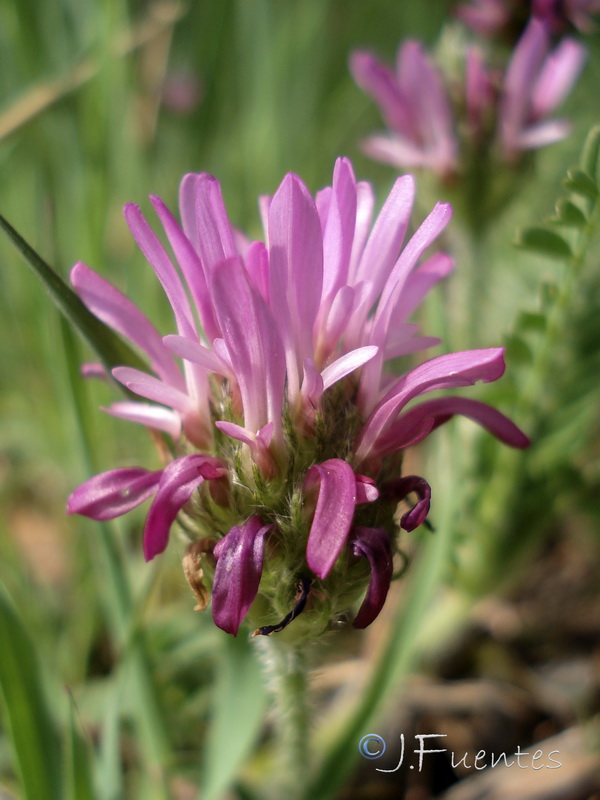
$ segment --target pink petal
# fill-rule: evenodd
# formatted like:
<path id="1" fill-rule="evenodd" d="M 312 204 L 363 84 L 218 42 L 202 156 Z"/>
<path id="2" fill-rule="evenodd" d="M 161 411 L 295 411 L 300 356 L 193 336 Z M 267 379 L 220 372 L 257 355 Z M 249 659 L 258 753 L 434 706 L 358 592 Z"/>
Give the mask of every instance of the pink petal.
<path id="1" fill-rule="evenodd" d="M 199 313 L 201 325 L 206 336 L 211 340 L 220 334 L 215 319 L 204 269 L 199 257 L 191 242 L 183 232 L 173 216 L 161 199 L 155 196 L 150 197 L 154 208 L 163 226 L 177 260 L 181 268 Z"/>
<path id="2" fill-rule="evenodd" d="M 145 398 L 168 406 L 185 415 L 193 410 L 192 400 L 188 395 L 137 369 L 126 367 L 113 368 L 112 373 L 116 380 L 123 384 L 133 392 Z"/>
<path id="3" fill-rule="evenodd" d="M 323 390 L 326 390 L 335 383 L 362 366 L 374 357 L 378 351 L 378 347 L 366 346 L 352 351 L 340 357 L 322 371 L 321 376 L 323 380 Z"/>
<path id="4" fill-rule="evenodd" d="M 165 550 L 168 543 L 170 529 L 178 514 L 200 484 L 207 480 L 218 478 L 226 474 L 226 469 L 218 459 L 199 453 L 182 457 L 171 462 L 163 470 L 158 489 L 147 516 L 144 529 L 144 552 L 147 562 Z"/>
<path id="5" fill-rule="evenodd" d="M 582 68 L 586 58 L 586 51 L 584 47 L 572 39 L 564 39 L 559 45 L 547 58 L 539 74 L 532 91 L 532 104 L 533 116 L 538 119 L 554 111 L 563 101 L 570 91 Z"/>
<path id="6" fill-rule="evenodd" d="M 374 196 L 373 189 L 370 183 L 363 181 L 356 183 L 357 199 L 357 205 L 355 231 L 350 261 L 349 274 L 349 284 L 353 286 L 356 282 L 356 271 L 364 249 L 371 226 L 374 204 Z"/>
<path id="7" fill-rule="evenodd" d="M 392 71 L 369 52 L 355 51 L 350 56 L 350 71 L 358 86 L 373 97 L 379 108 L 388 126 L 392 129 L 414 135 L 412 120 L 406 97 L 400 88 Z"/>
<path id="8" fill-rule="evenodd" d="M 313 355 L 312 330 L 319 308 L 323 283 L 323 247 L 321 227 L 314 201 L 301 179 L 295 175 L 288 173 L 272 199 L 269 210 L 269 269 L 270 285 L 269 290 L 270 304 L 286 347 L 286 356 L 288 379 L 288 390 L 291 400 L 297 395 L 304 359 Z"/>
<path id="9" fill-rule="evenodd" d="M 143 313 L 124 295 L 111 284 L 80 261 L 71 270 L 71 282 L 76 292 L 91 312 L 106 324 L 138 346 L 150 359 L 152 368 L 164 381 L 177 388 L 183 388 L 184 384 L 183 377 L 171 355 L 164 346 L 160 334 Z"/>
<path id="10" fill-rule="evenodd" d="M 124 401 L 114 403 L 101 410 L 114 417 L 142 424 L 147 427 L 165 432 L 175 440 L 179 438 L 182 426 L 180 416 L 172 411 L 161 407 L 142 403 Z"/>
<path id="11" fill-rule="evenodd" d="M 502 442 L 512 447 L 523 448 L 529 446 L 530 440 L 511 420 L 491 406 L 476 400 L 459 397 L 446 397 L 427 401 L 412 408 L 401 416 L 394 427 L 410 429 L 429 420 L 433 422 L 433 427 L 437 427 L 447 421 L 456 414 L 467 417 L 480 424 Z"/>
<path id="12" fill-rule="evenodd" d="M 332 569 L 347 540 L 354 514 L 357 493 L 355 473 L 345 461 L 335 458 L 326 461 L 319 465 L 314 465 L 308 470 L 305 481 L 305 489 L 309 491 L 314 487 L 318 487 L 318 499 L 309 535 L 306 554 L 308 566 L 319 578 L 324 579 Z"/>
<path id="13" fill-rule="evenodd" d="M 285 364 L 283 348 L 271 312 L 258 292 L 250 283 L 242 262 L 239 258 L 223 262 L 215 268 L 213 276 L 213 296 L 218 319 L 240 389 L 244 411 L 244 426 L 255 432 L 271 421 L 276 425 L 276 441 L 280 438 L 285 375 Z"/>
<path id="14" fill-rule="evenodd" d="M 503 373 L 505 368 L 502 348 L 491 348 L 479 350 L 466 351 L 444 355 L 430 360 L 419 366 L 397 380 L 378 404 L 368 418 L 359 438 L 355 459 L 359 463 L 368 456 L 369 452 L 379 438 L 390 426 L 399 412 L 413 397 L 436 389 L 453 388 L 471 385 L 478 381 L 490 382 L 498 379 Z"/>
<path id="15" fill-rule="evenodd" d="M 160 480 L 162 471 L 151 472 L 141 467 L 113 469 L 96 475 L 74 490 L 67 502 L 67 510 L 69 514 L 77 513 L 99 521 L 109 520 L 123 515 L 142 503 L 155 492 Z"/>
<path id="16" fill-rule="evenodd" d="M 334 169 L 331 201 L 329 206 L 326 225 L 323 231 L 323 277 L 322 300 L 330 302 L 340 288 L 347 283 L 349 266 L 355 229 L 357 205 L 356 183 L 350 160 L 338 157 Z"/>
<path id="17" fill-rule="evenodd" d="M 161 242 L 151 228 L 137 205 L 129 203 L 124 206 L 124 215 L 131 232 L 138 245 L 155 272 L 161 283 L 173 310 L 179 331 L 183 334 L 193 338 L 197 337 L 194 319 L 187 296 L 176 271 Z"/>
<path id="18" fill-rule="evenodd" d="M 366 413 L 370 411 L 377 397 L 384 354 L 383 349 L 388 336 L 392 319 L 407 279 L 424 251 L 433 243 L 449 222 L 452 214 L 452 207 L 446 203 L 438 203 L 413 235 L 398 259 L 386 284 L 381 296 L 373 321 L 369 343 L 380 347 L 380 352 L 362 372 L 359 399 L 360 404 Z"/>
<path id="19" fill-rule="evenodd" d="M 212 591 L 212 613 L 215 624 L 226 632 L 235 636 L 258 592 L 263 566 L 264 538 L 273 525 L 264 525 L 258 516 L 254 516 L 241 526 L 235 526 L 215 545 L 214 554 L 217 560 Z"/>
<path id="20" fill-rule="evenodd" d="M 198 342 L 190 340 L 185 337 L 176 335 L 166 335 L 163 340 L 165 345 L 169 351 L 180 357 L 196 364 L 202 367 L 206 370 L 226 377 L 230 377 L 230 369 L 214 351 L 207 348 Z"/>
<path id="21" fill-rule="evenodd" d="M 215 265 L 224 259 L 238 255 L 234 237 L 223 200 L 219 181 L 207 173 L 186 175 L 182 182 L 180 192 L 180 204 L 184 230 L 190 239 L 200 257 L 208 281 Z"/>

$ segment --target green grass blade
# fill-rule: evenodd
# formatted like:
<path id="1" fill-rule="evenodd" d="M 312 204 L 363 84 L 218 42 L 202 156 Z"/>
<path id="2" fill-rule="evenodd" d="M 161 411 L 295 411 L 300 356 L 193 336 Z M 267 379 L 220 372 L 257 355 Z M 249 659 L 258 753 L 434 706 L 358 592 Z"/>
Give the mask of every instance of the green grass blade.
<path id="1" fill-rule="evenodd" d="M 0 583 L 0 641 L 2 645 L 2 654 L 0 658 L 0 691 L 21 785 L 23 800 L 55 800 L 62 797 L 61 762 L 58 732 L 42 687 L 40 667 L 34 645 L 19 614 L 4 587 Z"/>
<path id="2" fill-rule="evenodd" d="M 93 756 L 87 742 L 79 728 L 74 701 L 70 696 L 68 725 L 66 733 L 66 745 L 64 762 L 65 766 L 64 770 L 67 800 L 96 800 L 93 789 L 92 774 L 92 760 Z"/>
<path id="3" fill-rule="evenodd" d="M 47 289 L 54 303 L 70 324 L 81 333 L 84 338 L 95 351 L 108 371 L 116 366 L 123 365 L 147 370 L 148 366 L 114 331 L 93 315 L 75 293 L 60 276 L 21 236 L 4 217 L 0 215 L 0 226 L 6 233 L 14 245 Z"/>
<path id="4" fill-rule="evenodd" d="M 222 667 L 218 672 L 213 720 L 206 747 L 205 769 L 202 796 L 203 800 L 216 800 L 230 786 L 250 752 L 260 730 L 267 702 L 267 692 L 264 685 L 264 676 L 256 649 L 244 636 L 227 637 L 223 644 Z"/>

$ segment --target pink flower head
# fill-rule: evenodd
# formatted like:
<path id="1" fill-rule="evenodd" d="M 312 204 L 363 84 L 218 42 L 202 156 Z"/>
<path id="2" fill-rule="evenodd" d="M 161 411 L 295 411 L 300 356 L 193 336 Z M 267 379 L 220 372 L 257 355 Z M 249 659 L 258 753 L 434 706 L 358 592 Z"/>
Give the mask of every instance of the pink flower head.
<path id="1" fill-rule="evenodd" d="M 158 198 L 151 199 L 172 251 L 171 255 L 135 205 L 125 207 L 127 223 L 169 298 L 177 332 L 164 337 L 131 301 L 89 268 L 77 263 L 72 272 L 72 284 L 90 310 L 135 345 L 147 358 L 149 372 L 118 366 L 112 376 L 141 398 L 113 404 L 107 412 L 161 432 L 168 443 L 168 463 L 161 471 L 122 467 L 94 477 L 72 492 L 67 509 L 100 520 L 116 517 L 153 497 L 144 528 L 144 553 L 149 560 L 167 547 L 170 528 L 180 513 L 203 536 L 208 532 L 217 544 L 201 548 L 203 567 L 196 579 L 212 582 L 213 618 L 222 629 L 235 635 L 259 593 L 271 611 L 258 632 L 271 633 L 301 614 L 319 631 L 348 608 L 334 605 L 348 602 L 347 583 L 363 600 L 354 624 L 362 628 L 376 617 L 388 592 L 396 543 L 395 505 L 410 495 L 418 500 L 399 522 L 406 531 L 416 528 L 428 515 L 431 491 L 423 477 L 398 475 L 398 452 L 421 439 L 456 413 L 472 418 L 510 446 L 526 447 L 526 436 L 500 412 L 477 401 L 453 396 L 413 402 L 429 392 L 496 380 L 504 370 L 502 349 L 476 350 L 436 357 L 395 378 L 387 373 L 390 360 L 433 347 L 439 340 L 421 335 L 410 318 L 429 290 L 452 270 L 452 260 L 444 252 L 424 256 L 451 219 L 449 204 L 439 202 L 410 237 L 407 233 L 414 200 L 414 180 L 409 176 L 399 177 L 375 219 L 372 186 L 356 180 L 349 160 L 336 161 L 332 184 L 313 196 L 298 175 L 288 174 L 272 197 L 260 200 L 266 239 L 252 242 L 233 230 L 216 179 L 206 174 L 185 176 L 180 191 L 181 226 Z"/>
<path id="2" fill-rule="evenodd" d="M 370 53 L 358 51 L 350 57 L 350 69 L 357 84 L 375 100 L 388 127 L 387 133 L 370 136 L 362 145 L 366 153 L 377 160 L 402 168 L 424 168 L 432 170 L 446 182 L 456 176 L 480 175 L 480 162 L 490 160 L 481 148 L 490 148 L 491 159 L 513 166 L 524 151 L 535 149 L 560 140 L 568 134 L 570 127 L 567 121 L 549 118 L 569 93 L 584 63 L 586 50 L 572 39 L 565 39 L 552 51 L 548 23 L 538 19 L 532 19 L 516 46 L 504 72 L 489 67 L 483 50 L 475 46 L 466 47 L 462 81 L 450 80 L 432 64 L 420 44 L 408 39 L 398 48 L 396 70 L 391 70 Z M 491 0 L 489 6 L 482 1 L 479 7 L 469 8 L 475 17 L 485 10 L 500 12 L 502 4 Z"/>
<path id="3" fill-rule="evenodd" d="M 482 36 L 493 37 L 504 31 L 520 30 L 530 16 L 542 20 L 553 34 L 562 34 L 569 24 L 583 32 L 592 32 L 595 28 L 592 16 L 600 12 L 600 0 L 533 0 L 526 2 L 519 0 L 471 0 L 471 3 L 461 3 L 456 10 L 456 15 L 467 25 Z"/>

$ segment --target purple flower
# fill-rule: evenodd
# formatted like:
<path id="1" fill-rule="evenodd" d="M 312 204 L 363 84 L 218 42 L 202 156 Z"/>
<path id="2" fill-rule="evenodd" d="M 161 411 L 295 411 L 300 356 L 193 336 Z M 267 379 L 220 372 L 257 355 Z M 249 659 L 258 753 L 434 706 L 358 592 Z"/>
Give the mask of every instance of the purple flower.
<path id="1" fill-rule="evenodd" d="M 552 52 L 548 27 L 542 20 L 533 19 L 518 42 L 502 76 L 487 68 L 482 52 L 474 46 L 465 48 L 464 77 L 462 86 L 450 81 L 433 65 L 417 42 L 406 40 L 398 49 L 395 72 L 391 70 L 370 53 L 357 51 L 350 57 L 350 69 L 357 84 L 375 100 L 389 129 L 387 133 L 370 136 L 362 145 L 366 153 L 376 159 L 400 168 L 428 168 L 447 181 L 461 172 L 468 174 L 473 170 L 469 159 L 482 160 L 481 147 L 490 147 L 495 158 L 506 164 L 514 164 L 523 152 L 558 141 L 568 134 L 570 127 L 566 121 L 551 119 L 551 115 L 566 97 L 581 70 L 586 50 L 572 39 L 564 39 Z"/>
<path id="2" fill-rule="evenodd" d="M 592 32 L 595 27 L 591 16 L 600 12 L 600 0 L 532 0 L 528 3 L 512 0 L 471 0 L 471 3 L 461 3 L 456 10 L 456 14 L 464 23 L 483 36 L 492 37 L 504 31 L 510 31 L 514 28 L 520 29 L 521 25 L 531 16 L 543 21 L 553 34 L 561 34 L 569 24 L 583 32 Z"/>
<path id="3" fill-rule="evenodd" d="M 410 317 L 430 289 L 452 270 L 452 259 L 442 252 L 423 257 L 451 219 L 449 204 L 438 203 L 412 236 L 406 237 L 415 194 L 412 176 L 399 177 L 375 220 L 372 186 L 356 181 L 349 160 L 336 161 L 332 185 L 312 195 L 297 175 L 287 175 L 273 197 L 260 199 L 266 241 L 249 241 L 230 226 L 217 180 L 206 174 L 185 176 L 180 189 L 181 226 L 157 197 L 151 199 L 173 253 L 173 259 L 136 206 L 125 206 L 126 220 L 170 300 L 177 332 L 164 337 L 124 295 L 87 267 L 77 263 L 72 272 L 72 284 L 89 309 L 140 349 L 152 373 L 117 366 L 112 375 L 142 399 L 117 403 L 106 409 L 110 414 L 160 431 L 166 438 L 167 465 L 160 471 L 123 467 L 93 477 L 72 493 L 67 510 L 101 520 L 116 518 L 153 496 L 144 529 L 144 553 L 149 560 L 166 548 L 170 529 L 178 515 L 204 545 L 194 551 L 194 590 L 211 583 L 215 624 L 235 635 L 247 614 L 261 622 L 260 633 L 278 631 L 302 612 L 301 635 L 323 630 L 355 600 L 364 598 L 354 624 L 362 628 L 376 617 L 388 592 L 398 532 L 393 513 L 399 501 L 416 495 L 417 504 L 403 515 L 400 526 L 411 531 L 427 518 L 431 492 L 423 477 L 398 475 L 398 453 L 456 414 L 467 415 L 512 447 L 527 446 L 526 436 L 499 411 L 476 401 L 454 396 L 411 402 L 428 392 L 499 379 L 504 369 L 502 349 L 475 350 L 436 357 L 395 378 L 385 370 L 390 360 L 433 347 L 439 340 L 421 335 Z"/>

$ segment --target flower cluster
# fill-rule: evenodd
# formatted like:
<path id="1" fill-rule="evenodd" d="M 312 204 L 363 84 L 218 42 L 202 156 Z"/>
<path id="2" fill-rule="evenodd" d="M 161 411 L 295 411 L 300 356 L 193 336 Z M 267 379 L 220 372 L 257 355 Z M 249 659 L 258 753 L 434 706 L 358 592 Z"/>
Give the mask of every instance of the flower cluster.
<path id="1" fill-rule="evenodd" d="M 552 51 L 548 26 L 541 19 L 532 19 L 517 44 L 503 74 L 487 67 L 481 50 L 474 45 L 466 48 L 462 84 L 458 93 L 453 81 L 447 82 L 417 41 L 409 40 L 402 43 L 397 54 L 395 72 L 368 52 L 357 51 L 351 55 L 350 68 L 356 83 L 376 100 L 388 127 L 388 132 L 368 137 L 363 148 L 371 157 L 400 168 L 429 168 L 448 181 L 460 172 L 469 172 L 468 159 L 482 160 L 482 152 L 489 152 L 503 164 L 516 165 L 524 151 L 541 147 L 564 138 L 569 130 L 568 122 L 550 117 L 567 95 L 582 67 L 585 56 L 585 49 L 572 39 L 566 38 Z"/>
<path id="2" fill-rule="evenodd" d="M 498 379 L 505 369 L 502 349 L 481 349 L 438 356 L 398 376 L 385 372 L 391 361 L 438 344 L 438 340 L 420 335 L 410 317 L 429 290 L 452 270 L 452 258 L 441 252 L 422 258 L 451 219 L 451 206 L 440 202 L 407 240 L 415 185 L 411 175 L 398 178 L 375 220 L 372 186 L 356 180 L 349 160 L 337 160 L 331 185 L 313 197 L 298 175 L 288 174 L 274 195 L 260 200 L 265 241 L 250 241 L 230 225 L 218 181 L 207 174 L 189 174 L 182 181 L 180 195 L 181 226 L 159 198 L 151 198 L 175 261 L 135 204 L 125 206 L 125 216 L 131 232 L 158 277 L 172 307 L 178 332 L 164 337 L 127 297 L 84 264 L 76 263 L 70 279 L 87 308 L 144 352 L 150 373 L 124 366 L 113 369 L 114 378 L 144 400 L 113 403 L 107 412 L 161 432 L 167 444 L 164 469 L 120 468 L 95 476 L 72 492 L 68 510 L 102 521 L 122 515 L 152 497 L 144 528 L 144 552 L 148 561 L 165 549 L 176 518 L 192 540 L 183 567 L 202 608 L 212 595 L 212 614 L 217 625 L 235 635 L 247 615 L 262 634 L 278 631 L 303 612 L 292 628 L 298 637 L 318 634 L 362 600 L 353 625 L 364 628 L 376 617 L 384 603 L 392 577 L 399 527 L 410 532 L 426 519 L 430 502 L 430 486 L 418 475 L 401 476 L 402 453 L 456 413 L 472 418 L 510 446 L 525 447 L 529 440 L 503 414 L 476 400 L 454 396 L 410 402 L 428 393 Z M 397 521 L 397 503 L 410 495 L 415 501 Z"/>
<path id="3" fill-rule="evenodd" d="M 455 12 L 461 20 L 479 34 L 489 37 L 505 31 L 509 32 L 521 22 L 525 22 L 530 15 L 544 22 L 553 33 L 561 34 L 569 24 L 583 32 L 590 32 L 594 30 L 593 14 L 600 13 L 600 0 L 533 0 L 529 3 L 525 3 L 520 0 L 471 0 L 471 3 L 461 3 Z"/>

